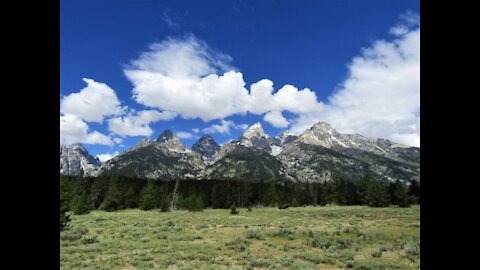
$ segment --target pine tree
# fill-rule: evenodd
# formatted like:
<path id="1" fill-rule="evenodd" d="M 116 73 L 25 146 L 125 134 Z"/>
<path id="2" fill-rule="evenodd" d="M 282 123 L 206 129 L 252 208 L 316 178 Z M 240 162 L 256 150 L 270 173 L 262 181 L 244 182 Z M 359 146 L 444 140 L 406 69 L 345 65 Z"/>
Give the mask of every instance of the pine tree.
<path id="1" fill-rule="evenodd" d="M 357 194 L 358 202 L 363 205 L 368 205 L 368 199 L 367 197 L 368 191 L 370 187 L 374 182 L 375 180 L 370 176 L 367 175 L 361 178 L 360 178 L 357 184 Z"/>
<path id="2" fill-rule="evenodd" d="M 415 180 L 411 181 L 410 185 L 408 188 L 408 195 L 412 197 L 413 203 L 420 203 L 420 183 Z"/>
<path id="3" fill-rule="evenodd" d="M 68 179 L 65 177 L 61 176 L 60 179 L 60 229 L 61 231 L 68 227 L 68 223 L 70 222 L 70 216 L 66 213 L 69 211 L 69 207 L 70 195 L 68 188 Z"/>
<path id="4" fill-rule="evenodd" d="M 366 193 L 366 202 L 368 206 L 375 207 L 384 207 L 388 206 L 389 202 L 389 196 L 387 188 L 384 184 L 378 181 L 373 181 L 368 187 Z"/>
<path id="5" fill-rule="evenodd" d="M 291 204 L 292 207 L 299 207 L 299 204 L 297 200 L 295 199 L 297 198 L 293 198 Z"/>
<path id="6" fill-rule="evenodd" d="M 75 203 L 74 204 L 73 211 L 76 215 L 80 215 L 89 213 L 91 209 L 91 207 L 90 202 L 86 191 L 83 191 L 77 198 Z"/>
<path id="7" fill-rule="evenodd" d="M 104 200 L 106 191 L 107 191 L 108 187 L 108 183 L 109 179 L 107 177 L 101 176 L 96 178 L 95 179 L 90 188 L 90 198 L 92 202 L 94 208 L 97 209 L 99 208 Z"/>
<path id="8" fill-rule="evenodd" d="M 338 196 L 336 188 L 336 183 L 333 181 L 326 181 L 323 186 L 323 192 L 324 200 L 326 204 L 330 204 L 337 203 L 338 201 Z"/>
<path id="9" fill-rule="evenodd" d="M 279 198 L 277 193 L 276 188 L 274 183 L 271 183 L 268 190 L 266 195 L 265 202 L 266 204 L 272 206 L 276 206 L 278 203 L 279 205 Z"/>
<path id="10" fill-rule="evenodd" d="M 201 195 L 197 195 L 195 199 L 195 211 L 202 211 L 204 209 L 205 205 L 204 201 Z"/>
<path id="11" fill-rule="evenodd" d="M 158 205 L 158 195 L 157 186 L 154 180 L 148 180 L 147 184 L 145 186 L 140 193 L 140 200 L 139 205 L 140 209 L 145 210 L 150 210 L 156 208 Z"/>
<path id="12" fill-rule="evenodd" d="M 236 207 L 236 204 L 234 203 L 231 205 L 230 212 L 233 216 L 234 215 L 238 214 L 239 212 Z"/>
<path id="13" fill-rule="evenodd" d="M 133 208 L 137 207 L 138 202 L 137 201 L 137 195 L 135 191 L 135 188 L 131 185 L 130 185 L 127 190 L 125 194 L 125 204 L 126 208 Z"/>
<path id="14" fill-rule="evenodd" d="M 389 190 L 391 198 L 391 202 L 393 205 L 397 205 L 401 207 L 406 207 L 410 206 L 410 199 L 408 193 L 407 186 L 402 182 L 398 180 L 390 184 L 389 189 Z"/>
<path id="15" fill-rule="evenodd" d="M 119 209 L 122 208 L 122 195 L 118 187 L 118 178 L 114 177 L 115 178 L 111 178 L 109 187 L 106 192 L 104 201 L 103 202 L 103 208 L 107 211 L 114 211 Z"/>
<path id="16" fill-rule="evenodd" d="M 161 200 L 160 208 L 161 212 L 169 212 L 170 210 L 170 196 L 163 196 Z"/>

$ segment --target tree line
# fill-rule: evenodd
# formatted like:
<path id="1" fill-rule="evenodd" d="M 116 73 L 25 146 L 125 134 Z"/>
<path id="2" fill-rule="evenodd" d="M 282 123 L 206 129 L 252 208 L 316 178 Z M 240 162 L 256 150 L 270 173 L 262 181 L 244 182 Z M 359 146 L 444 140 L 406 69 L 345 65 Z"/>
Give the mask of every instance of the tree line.
<path id="1" fill-rule="evenodd" d="M 290 206 L 321 205 L 333 204 L 344 205 L 366 205 L 374 207 L 383 207 L 391 205 L 396 205 L 403 207 L 419 203 L 420 193 L 420 184 L 414 180 L 409 186 L 400 181 L 392 182 L 379 181 L 369 176 L 365 176 L 357 181 L 338 180 L 321 183 L 271 183 L 240 181 L 210 180 L 180 180 L 175 206 L 179 209 L 186 209 L 192 211 L 197 211 L 207 208 L 229 208 L 234 204 L 239 207 L 272 206 L 283 208 Z M 60 193 L 61 207 L 60 226 L 64 227 L 68 220 L 66 213 L 70 211 L 76 214 L 84 214 L 96 209 L 110 211 L 131 208 L 137 208 L 145 210 L 158 209 L 162 211 L 170 211 L 175 181 L 164 181 L 116 176 L 101 176 L 96 178 L 79 176 L 60 176 Z"/>

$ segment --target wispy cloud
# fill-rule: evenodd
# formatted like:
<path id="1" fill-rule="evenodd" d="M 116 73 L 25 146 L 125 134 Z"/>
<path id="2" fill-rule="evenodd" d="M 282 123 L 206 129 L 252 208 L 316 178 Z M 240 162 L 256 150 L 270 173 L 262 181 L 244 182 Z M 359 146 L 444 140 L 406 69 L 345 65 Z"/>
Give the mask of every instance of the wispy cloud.
<path id="1" fill-rule="evenodd" d="M 193 138 L 193 134 L 192 134 L 188 132 L 183 131 L 179 131 L 174 133 L 181 139 L 189 139 Z"/>
<path id="2" fill-rule="evenodd" d="M 224 135 L 229 134 L 230 134 L 232 128 L 235 129 L 244 130 L 248 128 L 248 124 L 242 124 L 238 125 L 233 122 L 234 121 L 229 120 L 225 120 L 221 119 L 220 124 L 214 124 L 207 128 L 202 129 L 203 132 L 208 134 L 219 133 Z"/>
<path id="3" fill-rule="evenodd" d="M 109 130 L 114 133 L 118 135 L 131 136 L 150 136 L 153 132 L 149 124 L 162 120 L 171 120 L 176 117 L 176 113 L 169 111 L 165 111 L 161 112 L 154 110 L 145 110 L 139 112 L 131 111 L 128 115 L 109 119 L 108 122 Z"/>
<path id="4" fill-rule="evenodd" d="M 170 29 L 175 30 L 179 30 L 180 28 L 180 26 L 173 17 L 174 17 L 173 12 L 169 9 L 168 9 L 164 12 L 163 13 L 161 19 Z"/>

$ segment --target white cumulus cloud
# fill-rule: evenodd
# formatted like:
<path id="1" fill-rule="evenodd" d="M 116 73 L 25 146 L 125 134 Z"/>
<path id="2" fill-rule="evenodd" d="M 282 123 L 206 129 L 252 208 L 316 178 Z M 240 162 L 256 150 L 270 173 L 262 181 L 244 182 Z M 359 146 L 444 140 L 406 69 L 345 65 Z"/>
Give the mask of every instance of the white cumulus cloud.
<path id="1" fill-rule="evenodd" d="M 379 40 L 375 41 L 369 48 L 365 48 L 360 56 L 355 57 L 348 66 L 349 74 L 347 78 L 333 95 L 329 97 L 329 102 L 321 111 L 313 113 L 302 113 L 291 128 L 293 132 L 299 133 L 321 120 L 327 121 L 341 132 L 356 133 L 372 137 L 379 137 L 389 139 L 393 141 L 413 146 L 419 146 L 420 142 L 420 31 L 417 19 L 405 15 L 401 18 L 405 23 L 395 26 L 391 32 L 396 36 L 393 41 Z M 409 30 L 397 30 L 398 26 Z"/>
<path id="2" fill-rule="evenodd" d="M 209 134 L 215 133 L 219 133 L 224 135 L 226 134 L 230 134 L 231 130 L 231 128 L 240 130 L 244 130 L 250 127 L 246 124 L 242 124 L 236 125 L 233 121 L 229 120 L 225 120 L 221 119 L 220 124 L 213 124 L 210 126 L 206 128 L 202 129 L 203 132 Z"/>
<path id="3" fill-rule="evenodd" d="M 163 42 L 152 44 L 147 52 L 142 53 L 138 59 L 132 61 L 129 67 L 124 70 L 125 74 L 134 86 L 133 92 L 134 100 L 143 105 L 177 112 L 185 119 L 198 118 L 207 121 L 222 119 L 235 114 L 245 114 L 249 112 L 256 114 L 262 114 L 272 111 L 280 112 L 285 110 L 294 113 L 304 113 L 318 110 L 321 103 L 317 102 L 316 94 L 307 88 L 300 90 L 291 85 L 286 85 L 274 93 L 273 84 L 270 80 L 264 79 L 251 85 L 250 92 L 246 89 L 242 73 L 234 70 L 229 64 L 231 58 L 213 51 L 204 43 L 192 37 L 183 40 L 175 39 L 169 39 Z"/>
<path id="4" fill-rule="evenodd" d="M 165 111 L 161 112 L 154 110 L 145 110 L 138 112 L 131 112 L 125 116 L 117 117 L 109 119 L 108 122 L 109 130 L 114 133 L 119 135 L 130 136 L 150 136 L 153 132 L 149 124 L 162 120 L 170 120 L 176 117 L 176 113 L 169 111 Z"/>
<path id="5" fill-rule="evenodd" d="M 102 163 L 107 161 L 118 155 L 119 153 L 120 152 L 116 151 L 115 152 L 111 154 L 109 153 L 104 154 L 100 154 L 96 155 Z"/>
<path id="6" fill-rule="evenodd" d="M 220 124 L 214 124 L 207 128 L 202 129 L 203 132 L 206 133 L 211 133 L 230 134 L 230 128 L 235 126 L 234 122 L 232 121 L 226 120 L 222 120 L 221 119 Z"/>
<path id="7" fill-rule="evenodd" d="M 86 144 L 90 144 L 113 145 L 113 142 L 110 137 L 99 132 L 95 131 L 89 132 L 89 128 L 86 122 L 74 115 L 69 114 L 65 114 L 60 116 L 60 142 L 64 144 L 82 143 Z"/>
<path id="8" fill-rule="evenodd" d="M 272 111 L 264 115 L 263 121 L 270 123 L 273 126 L 279 128 L 284 128 L 288 127 L 289 123 L 287 119 L 283 116 L 281 112 L 276 111 Z"/>
<path id="9" fill-rule="evenodd" d="M 114 90 L 104 83 L 97 82 L 91 79 L 85 78 L 82 80 L 87 83 L 86 87 L 82 89 L 77 93 L 73 93 L 63 97 L 61 100 L 61 107 L 60 109 L 63 114 L 67 114 L 74 115 L 83 120 L 89 122 L 95 122 L 102 123 L 104 117 L 121 113 L 122 109 L 120 103 Z"/>

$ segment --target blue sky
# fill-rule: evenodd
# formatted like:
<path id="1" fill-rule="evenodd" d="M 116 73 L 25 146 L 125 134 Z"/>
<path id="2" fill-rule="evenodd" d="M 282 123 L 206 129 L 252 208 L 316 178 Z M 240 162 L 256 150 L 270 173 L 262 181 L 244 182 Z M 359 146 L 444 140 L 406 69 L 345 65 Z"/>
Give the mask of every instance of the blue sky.
<path id="1" fill-rule="evenodd" d="M 94 155 L 104 154 L 111 155 L 133 146 L 143 137 L 155 138 L 166 128 L 182 135 L 184 144 L 190 146 L 204 133 L 210 133 L 219 144 L 241 135 L 245 127 L 259 121 L 272 137 L 287 129 L 297 134 L 320 120 L 328 121 L 341 132 L 359 133 L 372 137 L 381 137 L 409 145 L 419 145 L 419 1 L 170 1 L 60 1 L 60 65 L 61 143 L 81 143 Z"/>

